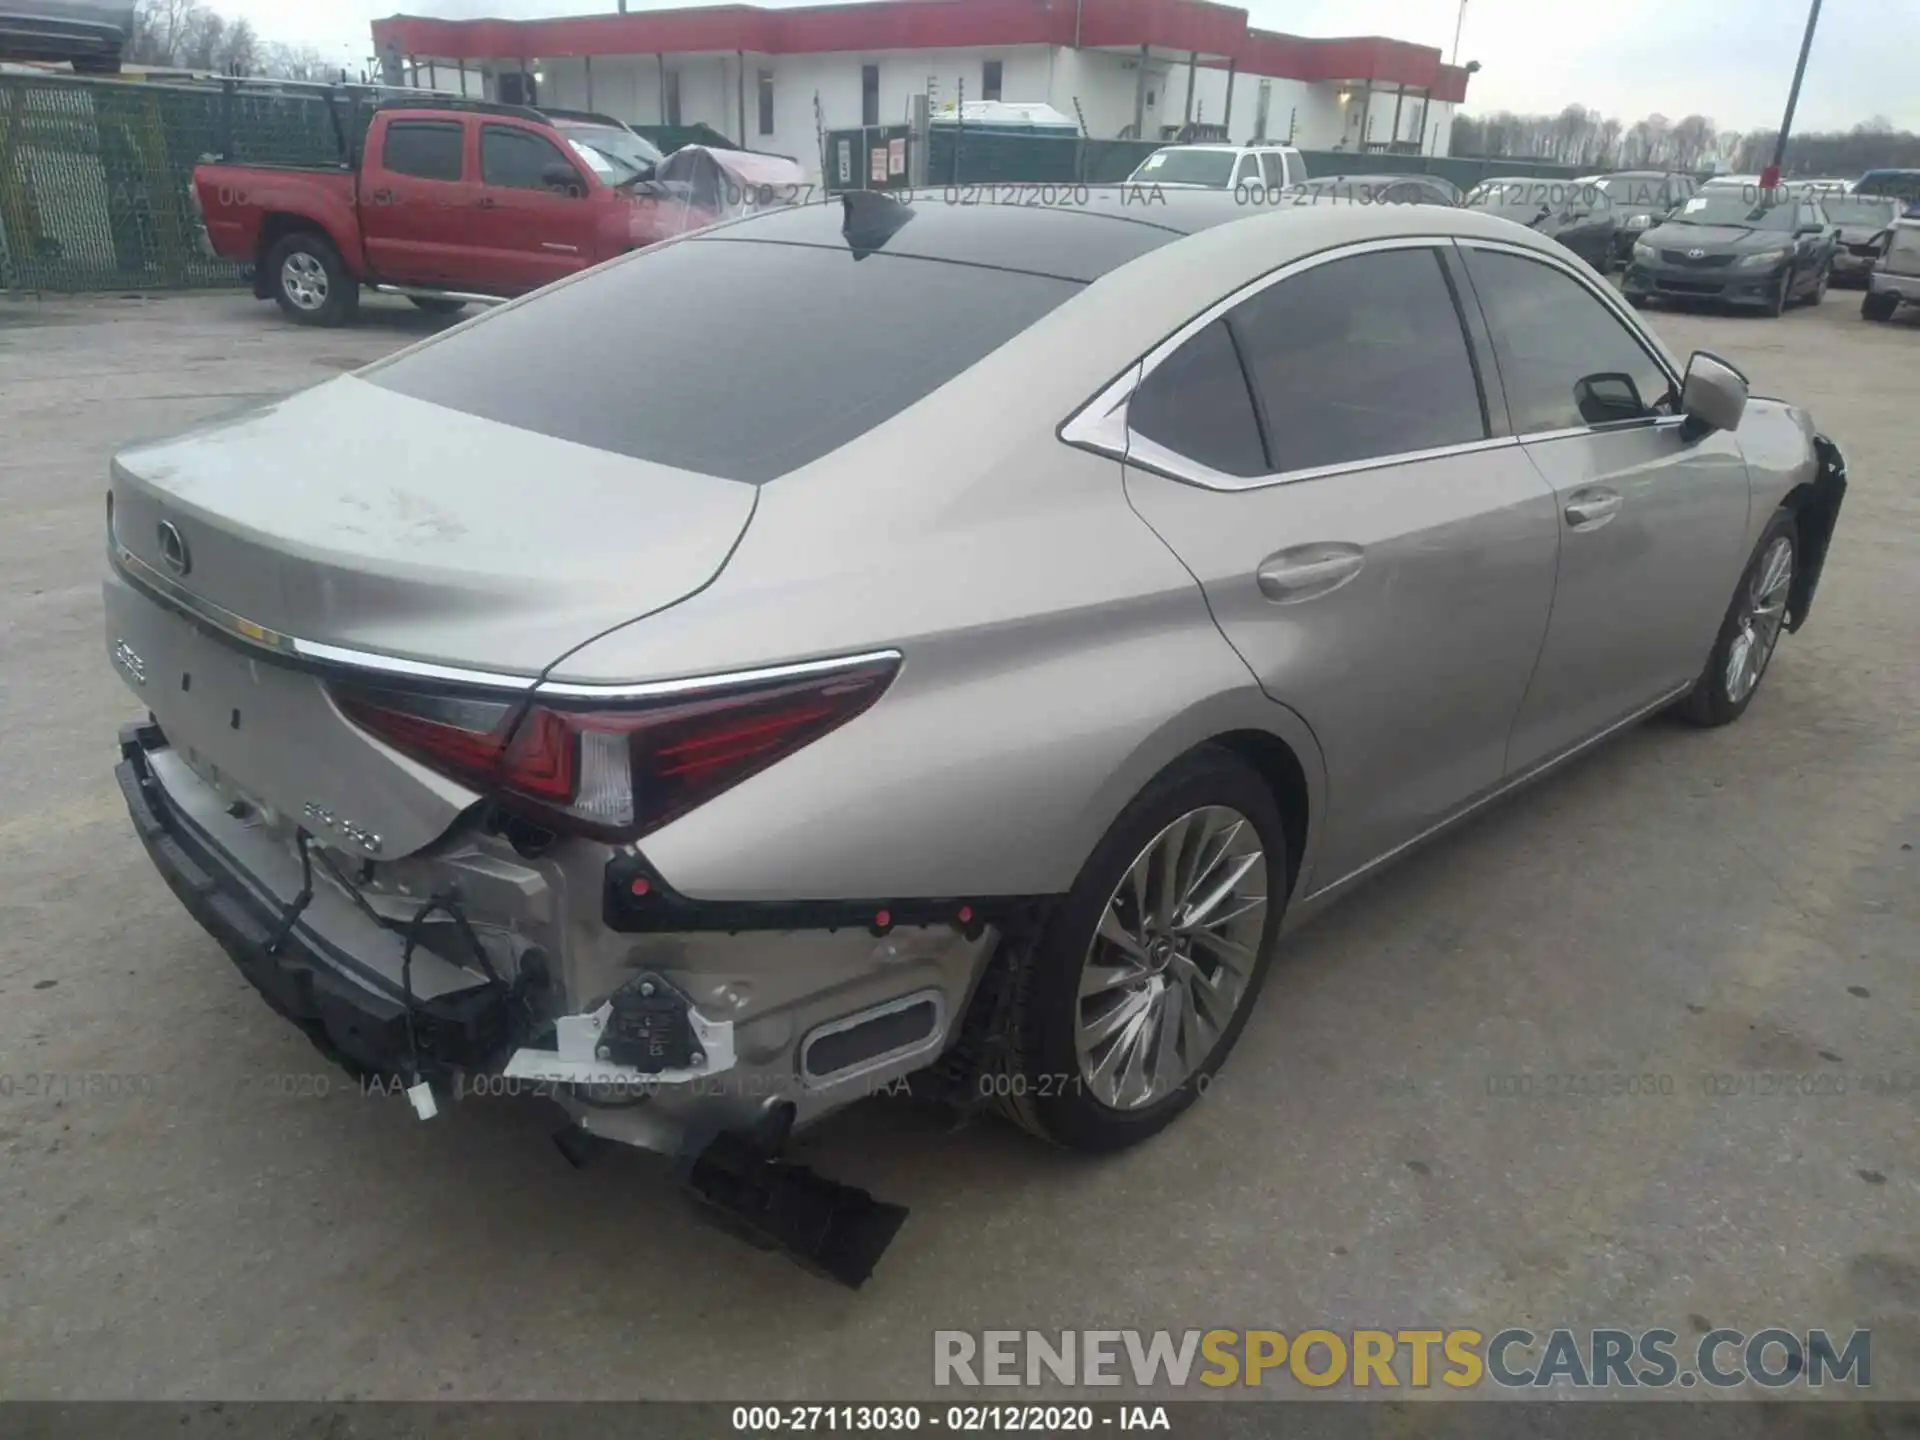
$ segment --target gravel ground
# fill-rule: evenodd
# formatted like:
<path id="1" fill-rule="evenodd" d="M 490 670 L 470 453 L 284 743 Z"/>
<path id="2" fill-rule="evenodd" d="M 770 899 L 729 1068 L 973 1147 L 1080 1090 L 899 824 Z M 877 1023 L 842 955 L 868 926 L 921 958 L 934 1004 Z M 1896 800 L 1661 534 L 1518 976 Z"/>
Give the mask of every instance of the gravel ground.
<path id="1" fill-rule="evenodd" d="M 1812 622 L 1784 646 L 1751 713 L 1719 733 L 1651 722 L 1385 875 L 1290 945 L 1225 1076 L 1182 1123 L 1151 1146 L 1094 1164 L 1061 1156 L 991 1122 L 947 1135 L 920 1113 L 879 1101 L 838 1118 L 803 1147 L 819 1168 L 913 1207 L 908 1227 L 865 1291 L 846 1294 L 700 1224 L 637 1152 L 574 1172 L 546 1142 L 553 1115 L 533 1102 L 469 1102 L 422 1126 L 399 1100 L 276 1093 L 269 1077 L 316 1074 L 315 1052 L 262 1003 L 151 872 L 111 781 L 115 729 L 137 709 L 104 660 L 100 618 L 103 476 L 114 449 L 325 379 L 429 332 L 437 322 L 382 302 L 352 331 L 301 331 L 244 295 L 0 302 L 0 906 L 1 1396 L 53 1398 L 902 1398 L 931 1393 L 935 1328 L 1501 1326 L 1873 1327 L 1875 1391 L 1920 1398 L 1920 1054 L 1916 1053 L 1920 751 L 1915 732 L 1920 523 L 1920 325 L 1863 323 L 1851 294 L 1777 320 L 1653 314 L 1675 349 L 1714 348 L 1749 370 L 1757 389 L 1806 403 L 1850 457 L 1853 484 Z M 1671 1078 L 1671 1093 L 1598 1099 L 1545 1094 L 1549 1078 L 1617 1071 Z"/>

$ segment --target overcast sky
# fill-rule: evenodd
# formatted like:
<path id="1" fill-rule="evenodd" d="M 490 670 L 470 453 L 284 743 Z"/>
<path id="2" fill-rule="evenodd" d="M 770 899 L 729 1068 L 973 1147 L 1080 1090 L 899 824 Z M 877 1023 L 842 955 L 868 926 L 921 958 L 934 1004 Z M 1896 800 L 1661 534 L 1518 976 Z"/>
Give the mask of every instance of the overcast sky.
<path id="1" fill-rule="evenodd" d="M 1483 64 L 1469 88 L 1469 111 L 1553 112 L 1575 101 L 1630 123 L 1655 110 L 1674 119 L 1699 111 L 1725 130 L 1772 127 L 1780 120 L 1805 20 L 1808 0 L 1616 0 L 1575 6 L 1562 0 L 1468 0 L 1458 56 Z M 1920 130 L 1920 85 L 1915 85 L 1911 52 L 1920 0 L 1825 0 L 1796 119 L 1797 129 L 1842 129 L 1881 114 L 1903 129 Z M 247 15 L 265 39 L 306 43 L 356 66 L 371 52 L 369 22 L 392 13 L 517 16 L 590 13 L 615 9 L 612 0 L 390 0 L 212 0 L 213 7 L 231 16 Z M 1312 36 L 1377 34 L 1431 45 L 1451 55 L 1459 0 L 1241 0 L 1255 26 Z M 630 0 L 630 9 L 667 8 L 653 0 Z"/>

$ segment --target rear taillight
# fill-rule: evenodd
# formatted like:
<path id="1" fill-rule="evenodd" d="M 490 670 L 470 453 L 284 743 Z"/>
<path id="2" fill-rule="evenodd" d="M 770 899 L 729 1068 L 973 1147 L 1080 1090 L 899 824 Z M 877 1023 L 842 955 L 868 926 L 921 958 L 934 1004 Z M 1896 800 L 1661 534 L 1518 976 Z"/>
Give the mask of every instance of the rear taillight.
<path id="1" fill-rule="evenodd" d="M 671 694 L 616 704 L 425 693 L 336 680 L 328 686 L 343 715 L 395 749 L 547 826 L 618 840 L 634 839 L 675 819 L 853 719 L 880 698 L 899 667 L 896 656 L 796 676 L 673 690 Z"/>

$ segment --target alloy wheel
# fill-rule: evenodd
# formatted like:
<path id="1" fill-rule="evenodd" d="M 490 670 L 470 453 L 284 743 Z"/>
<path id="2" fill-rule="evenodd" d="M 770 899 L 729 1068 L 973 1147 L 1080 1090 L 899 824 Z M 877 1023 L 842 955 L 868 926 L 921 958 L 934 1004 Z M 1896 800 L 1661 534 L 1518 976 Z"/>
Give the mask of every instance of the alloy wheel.
<path id="1" fill-rule="evenodd" d="M 1786 607 L 1793 577 L 1794 557 L 1792 541 L 1783 534 L 1772 542 L 1754 571 L 1738 626 L 1729 650 L 1723 679 L 1728 700 L 1738 705 L 1757 687 L 1775 649 L 1786 618 Z"/>
<path id="2" fill-rule="evenodd" d="M 1230 807 L 1211 806 L 1189 812 L 1164 828 L 1138 855 L 1109 898 L 1083 961 L 1078 991 L 1075 1044 L 1082 1079 L 1095 1099 L 1116 1110 L 1138 1110 L 1172 1095 L 1201 1067 L 1231 1024 L 1253 977 L 1266 922 L 1268 870 L 1264 848 L 1251 820 Z"/>
<path id="3" fill-rule="evenodd" d="M 305 251 L 297 251 L 287 257 L 282 266 L 281 282 L 284 293 L 297 308 L 310 312 L 322 309 L 327 302 L 330 284 L 325 267 L 317 257 Z"/>

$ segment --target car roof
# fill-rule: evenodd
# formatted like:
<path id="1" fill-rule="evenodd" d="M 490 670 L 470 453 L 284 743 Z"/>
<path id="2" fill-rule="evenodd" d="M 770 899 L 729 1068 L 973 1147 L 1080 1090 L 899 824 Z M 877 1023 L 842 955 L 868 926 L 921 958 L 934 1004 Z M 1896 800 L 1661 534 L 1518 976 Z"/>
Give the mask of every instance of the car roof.
<path id="1" fill-rule="evenodd" d="M 762 212 L 718 225 L 691 237 L 808 245 L 988 267 L 1087 282 L 1145 253 L 1202 230 L 1246 217 L 1252 208 L 1227 191 L 1187 191 L 1137 183 L 1087 187 L 997 187 L 995 203 L 959 203 L 931 190 L 904 203 L 881 192 L 866 192 Z M 1038 203 L 1019 202 L 1029 188 Z"/>
<path id="2" fill-rule="evenodd" d="M 1272 148 L 1266 147 L 1242 146 L 1226 142 L 1193 142 L 1172 144 L 1160 147 L 1155 153 L 1174 150 L 1189 151 L 1226 151 L 1237 152 L 1243 149 L 1254 148 Z"/>
<path id="3" fill-rule="evenodd" d="M 1285 263 L 1296 243 L 1302 255 L 1328 244 L 1380 235 L 1487 236 L 1556 253 L 1555 245 L 1523 227 L 1478 212 L 1432 207 L 1381 206 L 1342 201 L 1307 207 L 1248 205 L 1227 191 L 1176 191 L 1137 184 L 1093 187 L 1081 192 L 1086 203 L 1027 205 L 1010 196 L 995 204 L 950 203 L 937 191 L 904 204 L 877 191 L 753 214 L 693 233 L 683 243 L 731 241 L 806 245 L 878 255 L 987 267 L 1088 283 L 1190 237 L 1233 227 L 1240 246 L 1253 246 L 1268 268 Z M 1261 227 L 1257 232 L 1237 227 L 1242 221 Z"/>

